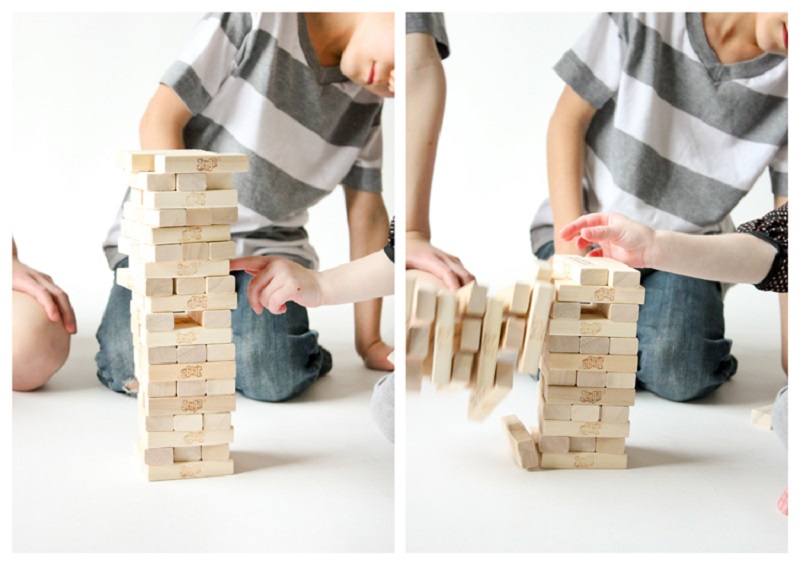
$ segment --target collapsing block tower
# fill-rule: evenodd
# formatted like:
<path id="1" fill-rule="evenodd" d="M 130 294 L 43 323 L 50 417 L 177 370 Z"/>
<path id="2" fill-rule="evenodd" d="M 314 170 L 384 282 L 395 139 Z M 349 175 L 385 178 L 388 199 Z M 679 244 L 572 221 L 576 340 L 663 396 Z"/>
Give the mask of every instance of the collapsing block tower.
<path id="1" fill-rule="evenodd" d="M 134 348 L 135 375 L 139 383 L 138 399 L 140 423 L 139 448 L 147 480 L 181 479 L 233 474 L 233 465 L 228 445 L 234 440 L 230 413 L 235 410 L 235 350 L 232 341 L 231 312 L 237 305 L 234 276 L 230 275 L 229 260 L 235 256 L 235 243 L 230 238 L 230 227 L 237 219 L 237 193 L 233 188 L 233 173 L 248 171 L 248 156 L 184 150 L 126 152 L 121 155 L 122 168 L 130 173 L 130 200 L 124 203 L 119 251 L 129 256 L 129 267 L 117 269 L 117 283 L 132 291 L 131 318 Z"/>
<path id="2" fill-rule="evenodd" d="M 629 409 L 634 403 L 638 354 L 637 324 L 640 304 L 644 302 L 644 289 L 640 284 L 640 272 L 611 259 L 556 255 L 553 262 L 555 294 L 541 363 L 538 442 L 542 468 L 577 468 L 621 469 L 628 467 L 624 441 L 629 434 Z"/>

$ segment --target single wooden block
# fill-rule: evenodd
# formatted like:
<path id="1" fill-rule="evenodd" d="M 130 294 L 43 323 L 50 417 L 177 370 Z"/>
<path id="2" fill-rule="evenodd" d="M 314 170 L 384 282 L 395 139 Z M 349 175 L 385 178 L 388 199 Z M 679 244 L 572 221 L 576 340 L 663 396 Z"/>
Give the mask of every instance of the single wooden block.
<path id="1" fill-rule="evenodd" d="M 179 414 L 171 417 L 173 421 L 173 427 L 174 431 L 198 431 L 203 430 L 203 414 Z"/>
<path id="2" fill-rule="evenodd" d="M 571 319 L 576 320 L 580 318 L 581 312 L 581 303 L 575 302 L 556 302 L 558 301 L 552 303 L 550 315 L 551 318 L 560 319 Z"/>
<path id="3" fill-rule="evenodd" d="M 176 383 L 167 381 L 168 382 L 156 382 L 140 383 L 140 393 L 143 393 L 145 397 L 154 398 L 161 398 L 176 397 Z"/>
<path id="4" fill-rule="evenodd" d="M 150 331 L 169 331 L 174 329 L 174 315 L 170 313 L 151 313 L 149 314 L 145 314 L 143 322 L 146 329 Z"/>
<path id="5" fill-rule="evenodd" d="M 209 226 L 213 224 L 213 215 L 212 208 L 186 208 L 186 226 Z"/>
<path id="6" fill-rule="evenodd" d="M 231 379 L 209 380 L 206 384 L 206 396 L 234 395 L 236 391 L 235 378 Z"/>
<path id="7" fill-rule="evenodd" d="M 545 342 L 547 347 L 551 352 L 566 353 L 580 353 L 580 336 L 560 336 L 548 335 Z"/>
<path id="8" fill-rule="evenodd" d="M 235 297 L 235 277 L 232 275 L 227 275 L 225 276 L 212 276 L 206 277 L 206 287 L 205 292 L 208 294 L 217 294 L 221 293 L 226 294 L 233 294 Z"/>
<path id="9" fill-rule="evenodd" d="M 175 462 L 190 462 L 201 461 L 201 446 L 178 446 L 173 448 L 174 454 Z"/>
<path id="10" fill-rule="evenodd" d="M 212 310 L 194 311 L 188 313 L 191 319 L 204 327 L 211 328 L 230 328 L 232 324 L 232 316 L 231 311 L 226 309 L 227 310 Z"/>
<path id="11" fill-rule="evenodd" d="M 569 450 L 570 439 L 565 436 L 555 436 L 541 435 L 540 433 L 538 442 L 539 450 L 542 454 L 549 453 L 567 453 Z"/>
<path id="12" fill-rule="evenodd" d="M 424 369 L 422 360 L 415 360 L 411 359 L 406 361 L 406 369 L 405 390 L 408 392 L 419 392 L 421 391 Z"/>
<path id="13" fill-rule="evenodd" d="M 498 360 L 515 364 L 524 342 L 525 322 L 524 318 L 509 317 L 502 323 L 501 335 L 498 353 Z"/>
<path id="14" fill-rule="evenodd" d="M 503 302 L 504 312 L 517 316 L 525 316 L 530 305 L 532 289 L 530 285 L 522 283 L 515 283 L 503 289 L 494 296 Z"/>
<path id="15" fill-rule="evenodd" d="M 151 312 L 165 312 L 188 311 L 211 309 L 221 310 L 222 309 L 233 309 L 237 308 L 238 302 L 238 298 L 235 292 L 229 293 L 219 293 L 199 295 L 177 295 L 158 297 L 145 297 L 142 307 Z"/>
<path id="16" fill-rule="evenodd" d="M 772 412 L 774 404 L 764 406 L 755 408 L 751 410 L 751 423 L 761 429 L 770 430 L 773 428 L 772 423 Z"/>
<path id="17" fill-rule="evenodd" d="M 552 257 L 554 276 L 571 280 L 583 286 L 604 286 L 608 284 L 608 278 L 609 272 L 607 267 L 600 266 L 589 258 L 573 255 L 563 255 L 557 254 Z"/>
<path id="18" fill-rule="evenodd" d="M 183 226 L 187 225 L 186 218 L 186 211 L 182 209 L 169 209 L 159 210 L 149 209 L 132 202 L 125 202 L 123 205 L 123 217 L 129 220 L 153 227 L 168 227 Z"/>
<path id="19" fill-rule="evenodd" d="M 514 369 L 513 365 L 502 363 L 497 364 L 496 375 L 494 386 L 485 388 L 477 387 L 473 390 L 469 400 L 468 413 L 468 418 L 472 420 L 480 421 L 485 419 L 498 404 L 506 397 L 513 387 L 513 377 Z"/>
<path id="20" fill-rule="evenodd" d="M 456 294 L 458 303 L 457 310 L 459 316 L 483 317 L 485 313 L 487 297 L 487 288 L 479 285 L 474 281 L 472 281 L 458 290 Z"/>
<path id="21" fill-rule="evenodd" d="M 120 229 L 123 236 L 148 245 L 155 245 L 198 242 L 203 241 L 227 241 L 231 239 L 229 225 L 170 227 L 155 227 L 126 218 L 122 219 Z M 153 194 L 173 194 L 171 193 L 149 193 Z"/>
<path id="22" fill-rule="evenodd" d="M 623 287 L 627 288 L 639 286 L 641 275 L 640 271 L 614 259 L 603 257 L 593 257 L 589 259 L 594 263 L 608 269 L 608 285 L 614 287 Z"/>
<path id="23" fill-rule="evenodd" d="M 625 423 L 629 422 L 629 418 L 630 408 L 627 406 L 605 405 L 601 407 L 601 416 L 600 418 L 602 422 L 621 423 Z"/>
<path id="24" fill-rule="evenodd" d="M 618 454 L 625 454 L 625 438 L 596 438 L 595 450 L 597 453 Z M 575 449 L 570 451 L 576 451 Z"/>
<path id="25" fill-rule="evenodd" d="M 214 343 L 228 343 L 232 341 L 232 328 L 205 328 L 194 323 L 189 324 L 180 322 L 176 322 L 174 330 L 169 331 L 151 332 L 143 328 L 140 333 L 140 342 L 149 347 L 153 347 L 175 345 L 196 345 Z"/>
<path id="26" fill-rule="evenodd" d="M 167 465 L 173 463 L 173 448 L 169 447 L 162 447 L 160 448 L 147 448 L 143 450 L 143 460 L 146 465 Z"/>
<path id="27" fill-rule="evenodd" d="M 140 441 L 144 448 L 159 447 L 195 447 L 203 445 L 213 445 L 233 442 L 234 434 L 233 427 L 229 430 L 211 430 L 180 432 L 148 432 L 141 435 Z"/>
<path id="28" fill-rule="evenodd" d="M 528 469 L 538 467 L 538 462 L 539 458 L 534 439 L 519 419 L 513 415 L 502 418 L 502 422 L 506 437 L 514 459 L 521 468 Z"/>
<path id="29" fill-rule="evenodd" d="M 143 205 L 143 197 L 144 191 L 137 189 L 130 188 L 129 192 L 127 202 L 131 202 L 137 205 Z"/>
<path id="30" fill-rule="evenodd" d="M 154 172 L 155 168 L 155 155 L 178 155 L 202 157 L 214 156 L 213 152 L 202 150 L 183 150 L 146 150 L 124 151 L 119 152 L 118 157 L 118 166 L 125 171 L 132 172 Z"/>
<path id="31" fill-rule="evenodd" d="M 154 365 L 169 364 L 177 363 L 177 348 L 173 346 L 174 347 L 154 347 L 146 348 L 143 353 L 143 359 L 146 364 Z"/>
<path id="32" fill-rule="evenodd" d="M 136 258 L 146 262 L 165 262 L 180 261 L 180 244 L 147 245 L 126 237 L 120 236 L 118 243 L 118 250 L 122 253 Z"/>
<path id="33" fill-rule="evenodd" d="M 542 469 L 625 469 L 627 466 L 627 454 L 622 455 L 602 453 L 543 453 L 541 458 L 540 465 Z"/>
<path id="34" fill-rule="evenodd" d="M 228 241 L 226 242 L 210 242 L 209 247 L 208 258 L 212 260 L 234 259 L 236 255 L 236 241 Z"/>
<path id="35" fill-rule="evenodd" d="M 186 243 L 180 244 L 180 261 L 204 261 L 209 260 L 209 242 L 199 242 L 197 243 Z M 203 291 L 197 292 L 202 293 Z"/>
<path id="36" fill-rule="evenodd" d="M 612 355 L 596 355 L 557 353 L 552 353 L 545 349 L 542 362 L 552 369 L 587 371 L 616 372 L 634 372 L 637 370 L 638 356 Z"/>
<path id="37" fill-rule="evenodd" d="M 185 414 L 189 414 L 223 412 L 231 412 L 235 410 L 236 395 L 229 396 L 196 397 L 152 398 L 145 398 L 145 408 L 150 415 Z"/>
<path id="38" fill-rule="evenodd" d="M 540 402 L 541 414 L 543 419 L 552 420 L 572 420 L 572 414 L 571 405 L 563 404 L 552 404 L 541 399 Z"/>
<path id="39" fill-rule="evenodd" d="M 202 294 L 205 290 L 206 280 L 205 282 L 205 277 L 182 277 L 180 278 L 176 278 L 174 284 L 175 294 L 180 295 L 195 295 Z"/>
<path id="40" fill-rule="evenodd" d="M 207 384 L 207 380 L 186 380 L 186 381 L 177 381 L 177 397 L 195 397 L 206 396 Z"/>
<path id="41" fill-rule="evenodd" d="M 213 172 L 211 173 L 206 173 L 206 184 L 208 190 L 225 189 L 234 189 L 234 182 L 233 173 L 225 172 Z"/>
<path id="42" fill-rule="evenodd" d="M 224 344 L 207 344 L 207 361 L 235 361 L 235 345 L 232 343 L 228 343 Z"/>
<path id="43" fill-rule="evenodd" d="M 637 333 L 637 324 L 634 322 L 615 322 L 607 319 L 599 313 L 592 311 L 585 311 L 582 315 L 580 320 L 574 320 L 556 319 L 550 320 L 549 331 L 552 335 L 568 335 L 614 337 L 636 337 Z"/>
<path id="44" fill-rule="evenodd" d="M 449 385 L 452 369 L 453 346 L 454 330 L 456 311 L 456 294 L 449 291 L 440 291 L 437 297 L 436 319 L 434 333 L 431 381 L 435 387 L 443 387 Z"/>
<path id="45" fill-rule="evenodd" d="M 233 459 L 226 461 L 206 461 L 187 463 L 177 463 L 167 466 L 144 466 L 146 480 L 151 481 L 203 478 L 230 475 L 234 473 L 234 468 Z"/>
<path id="46" fill-rule="evenodd" d="M 634 389 L 636 384 L 636 372 L 609 372 L 606 377 L 606 387 L 612 389 Z"/>
<path id="47" fill-rule="evenodd" d="M 203 420 L 203 428 L 206 430 L 226 430 L 231 428 L 231 412 L 223 412 L 221 413 L 210 413 L 202 414 Z"/>
<path id="48" fill-rule="evenodd" d="M 144 280 L 144 288 L 146 296 L 169 296 L 173 294 L 173 278 L 150 278 Z"/>
<path id="49" fill-rule="evenodd" d="M 200 155 L 157 154 L 154 158 L 154 166 L 155 172 L 171 172 L 178 173 L 245 172 L 249 170 L 249 161 L 247 155 L 241 154 L 215 154 L 210 156 Z"/>
<path id="50" fill-rule="evenodd" d="M 579 353 L 586 354 L 596 354 L 609 355 L 610 338 L 598 336 L 581 336 L 579 339 Z"/>
<path id="51" fill-rule="evenodd" d="M 639 346 L 638 338 L 621 338 L 618 337 L 614 338 L 610 338 L 609 354 L 620 355 L 638 355 L 638 344 Z"/>
<path id="52" fill-rule="evenodd" d="M 475 354 L 474 353 L 461 351 L 454 354 L 453 361 L 453 366 L 450 383 L 450 388 L 466 388 L 469 386 Z"/>
<path id="53" fill-rule="evenodd" d="M 206 173 L 180 173 L 175 175 L 176 179 L 176 191 L 186 192 L 205 191 L 207 186 L 206 177 Z"/>
<path id="54" fill-rule="evenodd" d="M 213 225 L 234 224 L 238 221 L 238 207 L 232 206 L 220 206 L 211 208 L 212 216 L 211 221 Z"/>
<path id="55" fill-rule="evenodd" d="M 129 187 L 145 191 L 171 191 L 175 190 L 176 182 L 176 178 L 174 174 L 164 174 L 148 172 L 133 173 L 130 177 Z"/>
<path id="56" fill-rule="evenodd" d="M 216 445 L 202 446 L 202 461 L 227 461 L 230 457 L 230 450 L 228 444 Z"/>
<path id="57" fill-rule="evenodd" d="M 595 305 L 598 311 L 609 320 L 620 322 L 637 322 L 639 317 L 639 305 L 634 304 L 602 303 Z"/>
<path id="58" fill-rule="evenodd" d="M 538 282 L 534 284 L 531 302 L 527 318 L 526 331 L 523 347 L 517 363 L 517 368 L 521 373 L 535 374 L 539 365 L 549 320 L 549 316 L 555 288 L 550 283 Z"/>
<path id="59" fill-rule="evenodd" d="M 600 421 L 600 406 L 585 404 L 577 404 L 571 406 L 571 420 L 583 422 L 596 422 Z"/>
<path id="60" fill-rule="evenodd" d="M 607 373 L 599 371 L 577 371 L 577 378 L 576 387 L 603 388 L 606 386 L 607 378 Z"/>
<path id="61" fill-rule="evenodd" d="M 173 416 L 170 415 L 166 416 L 156 416 L 142 415 L 142 423 L 145 431 L 173 431 Z"/>
<path id="62" fill-rule="evenodd" d="M 460 324 L 460 331 L 459 338 L 455 345 L 458 350 L 462 352 L 477 353 L 480 349 L 480 344 L 482 328 L 482 318 L 464 318 Z"/>
<path id="63" fill-rule="evenodd" d="M 129 266 L 131 276 L 149 278 L 180 278 L 187 277 L 220 276 L 226 275 L 230 269 L 230 261 L 226 260 L 214 261 L 188 261 L 156 263 L 148 262 L 143 262 L 133 259 L 129 260 Z"/>
<path id="64" fill-rule="evenodd" d="M 552 369 L 544 363 L 540 367 L 541 373 L 540 373 L 544 383 L 548 385 L 571 386 L 576 386 L 577 380 L 577 370 L 566 370 Z"/>
<path id="65" fill-rule="evenodd" d="M 186 364 L 203 363 L 207 361 L 207 346 L 204 344 L 194 344 L 190 345 L 177 345 L 177 363 Z"/>
<path id="66" fill-rule="evenodd" d="M 144 382 L 159 381 L 206 380 L 233 379 L 236 374 L 235 360 L 224 360 L 193 363 L 176 363 L 157 365 L 140 364 L 135 370 L 137 379 Z"/>
<path id="67" fill-rule="evenodd" d="M 621 423 L 604 421 L 594 422 L 553 420 L 540 420 L 540 432 L 544 435 L 550 435 L 574 437 L 628 437 L 630 429 L 629 423 Z"/>
<path id="68" fill-rule="evenodd" d="M 417 286 L 414 290 L 412 305 L 412 309 L 409 327 L 422 327 L 431 325 L 435 319 L 436 313 L 436 292 L 432 290 Z"/>
<path id="69" fill-rule="evenodd" d="M 151 209 L 182 209 L 203 208 L 236 209 L 238 201 L 238 190 L 215 190 L 213 191 L 189 192 L 141 192 L 142 206 Z M 216 213 L 212 212 L 212 221 Z M 227 210 L 224 214 L 231 214 Z"/>
<path id="70" fill-rule="evenodd" d="M 561 302 L 606 303 L 619 303 L 644 304 L 645 290 L 643 286 L 617 288 L 606 286 L 584 286 L 568 280 L 554 280 L 556 291 L 556 299 Z"/>
<path id="71" fill-rule="evenodd" d="M 551 282 L 553 271 L 548 261 L 534 260 L 531 267 L 529 275 L 529 280 L 535 283 L 536 281 L 545 282 Z"/>
<path id="72" fill-rule="evenodd" d="M 580 404 L 603 405 L 632 406 L 635 402 L 635 391 L 623 389 L 586 388 L 571 386 L 565 386 L 551 385 L 545 381 L 543 393 L 545 399 L 548 403 L 557 404 Z"/>
<path id="73" fill-rule="evenodd" d="M 578 453 L 576 452 L 593 453 L 596 451 L 596 443 L 598 438 L 590 437 L 571 437 L 569 440 L 569 447 L 568 452 Z M 619 438 L 608 438 L 611 439 L 621 439 Z"/>
<path id="74" fill-rule="evenodd" d="M 495 373 L 498 367 L 497 356 L 503 317 L 503 303 L 499 300 L 492 297 L 486 300 L 484 317 L 482 325 L 481 348 L 477 355 L 476 372 L 476 384 L 479 389 L 491 388 L 495 383 Z"/>
<path id="75" fill-rule="evenodd" d="M 421 361 L 427 356 L 430 348 L 431 326 L 422 326 L 420 327 L 411 327 L 409 331 L 407 342 L 407 359 L 415 359 Z"/>

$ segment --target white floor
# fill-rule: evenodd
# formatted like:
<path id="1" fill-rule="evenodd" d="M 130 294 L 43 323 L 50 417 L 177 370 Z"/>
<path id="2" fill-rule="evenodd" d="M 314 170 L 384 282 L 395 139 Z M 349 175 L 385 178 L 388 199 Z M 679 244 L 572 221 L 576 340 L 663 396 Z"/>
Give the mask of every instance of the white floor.
<path id="1" fill-rule="evenodd" d="M 629 469 L 622 471 L 580 470 L 523 471 L 514 464 L 500 430 L 499 417 L 515 413 L 527 426 L 536 425 L 536 383 L 528 376 L 516 375 L 513 391 L 482 425 L 466 421 L 467 393 L 441 394 L 426 386 L 420 394 L 408 394 L 406 412 L 408 449 L 406 458 L 407 548 L 412 552 L 786 552 L 788 520 L 776 510 L 776 502 L 787 483 L 787 453 L 773 433 L 750 424 L 750 409 L 770 403 L 786 380 L 780 367 L 777 298 L 741 285 L 729 293 L 726 310 L 728 331 L 740 366 L 732 380 L 705 400 L 681 404 L 665 401 L 649 393 L 638 394 L 631 416 L 631 435 L 628 442 Z"/>
<path id="2" fill-rule="evenodd" d="M 78 335 L 66 365 L 42 391 L 13 395 L 13 518 L 12 551 L 19 552 L 386 552 L 394 549 L 394 446 L 380 434 L 369 413 L 371 392 L 381 373 L 366 370 L 352 347 L 352 306 L 341 306 L 311 312 L 312 326 L 320 331 L 321 343 L 333 353 L 334 369 L 294 401 L 280 404 L 259 403 L 239 396 L 234 417 L 235 439 L 232 449 L 236 470 L 233 476 L 182 481 L 146 482 L 139 473 L 133 445 L 137 435 L 136 400 L 110 391 L 97 382 L 94 358 L 96 344 L 90 330 Z"/>

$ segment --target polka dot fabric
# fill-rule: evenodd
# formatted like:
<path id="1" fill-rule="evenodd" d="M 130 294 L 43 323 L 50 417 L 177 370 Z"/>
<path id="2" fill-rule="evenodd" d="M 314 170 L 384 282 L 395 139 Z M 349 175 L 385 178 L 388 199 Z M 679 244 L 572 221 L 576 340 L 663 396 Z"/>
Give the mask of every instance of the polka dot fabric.
<path id="1" fill-rule="evenodd" d="M 741 233 L 748 233 L 765 240 L 775 246 L 777 252 L 771 268 L 764 280 L 754 286 L 760 290 L 775 292 L 788 292 L 788 202 L 782 206 L 770 212 L 762 218 L 745 223 L 738 227 L 737 231 Z"/>

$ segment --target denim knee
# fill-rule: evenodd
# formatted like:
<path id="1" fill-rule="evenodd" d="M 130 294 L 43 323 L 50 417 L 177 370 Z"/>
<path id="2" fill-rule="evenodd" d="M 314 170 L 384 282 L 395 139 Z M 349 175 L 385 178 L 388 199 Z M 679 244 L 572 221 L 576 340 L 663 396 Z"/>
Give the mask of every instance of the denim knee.
<path id="1" fill-rule="evenodd" d="M 100 350 L 96 353 L 97 375 L 100 382 L 112 390 L 135 395 L 139 386 L 130 386 L 135 382 L 133 352 L 133 337 L 130 327 L 130 313 L 131 291 L 114 283 L 111 289 L 105 311 L 96 335 Z M 128 263 L 127 257 L 118 264 L 116 268 L 126 267 Z"/>

